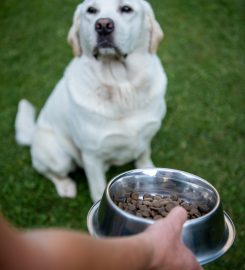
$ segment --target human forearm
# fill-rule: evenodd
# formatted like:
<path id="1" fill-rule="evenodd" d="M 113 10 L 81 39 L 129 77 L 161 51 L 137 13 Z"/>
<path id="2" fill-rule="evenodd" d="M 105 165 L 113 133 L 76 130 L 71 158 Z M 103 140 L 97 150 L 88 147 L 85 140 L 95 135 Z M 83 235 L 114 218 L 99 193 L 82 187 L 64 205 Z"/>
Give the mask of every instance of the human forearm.
<path id="1" fill-rule="evenodd" d="M 112 270 L 116 269 L 119 270 L 123 269 L 140 270 L 149 269 L 148 266 L 151 254 L 150 246 L 145 246 L 144 241 L 139 237 L 131 237 L 104 239 L 98 239 L 92 238 L 88 235 L 75 232 L 60 230 L 45 230 L 41 231 L 33 231 L 26 234 L 25 238 L 40 247 L 46 250 L 47 253 L 53 258 L 55 258 L 55 262 L 57 269 L 61 270 L 100 269 Z"/>
<path id="2" fill-rule="evenodd" d="M 87 235 L 76 232 L 60 230 L 37 230 L 26 232 L 20 232 L 14 229 L 1 218 L 0 223 L 0 269 L 9 270 L 23 269 L 28 270 L 55 269 L 59 270 L 94 269 L 108 269 L 106 270 L 122 269 L 141 270 L 146 269 L 149 253 L 146 248 L 142 248 L 143 244 L 141 240 L 135 237 L 119 238 L 108 239 L 106 240 L 92 238 Z"/>
<path id="3" fill-rule="evenodd" d="M 52 264 L 49 261 L 49 256 L 47 256 L 46 252 L 38 247 L 34 244 L 25 240 L 20 232 L 14 229 L 0 216 L 0 269 L 5 270 L 34 270 L 32 269 L 38 270 L 42 270 L 43 269 L 49 270 L 53 269 L 48 266 Z M 43 260 L 44 256 L 47 259 Z"/>
<path id="4" fill-rule="evenodd" d="M 94 239 L 93 241 L 87 236 L 87 241 L 90 248 L 85 251 L 87 254 L 87 268 L 83 269 L 89 269 L 94 270 L 99 269 L 116 270 L 114 269 L 121 270 L 129 269 L 132 270 L 148 270 L 149 263 L 151 260 L 151 253 L 150 246 L 146 246 L 144 241 L 139 237 L 135 237 L 115 238 L 111 239 L 103 240 Z"/>

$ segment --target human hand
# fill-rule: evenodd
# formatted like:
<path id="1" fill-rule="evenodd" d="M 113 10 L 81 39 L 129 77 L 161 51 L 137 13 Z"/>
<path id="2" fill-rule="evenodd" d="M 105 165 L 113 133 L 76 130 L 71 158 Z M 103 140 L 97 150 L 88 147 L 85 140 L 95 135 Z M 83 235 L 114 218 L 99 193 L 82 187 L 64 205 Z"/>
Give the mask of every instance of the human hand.
<path id="1" fill-rule="evenodd" d="M 171 212 L 166 218 L 156 222 L 138 236 L 145 241 L 144 246 L 151 248 L 151 261 L 150 266 L 146 269 L 153 270 L 201 270 L 203 269 L 198 263 L 196 259 L 189 249 L 185 246 L 181 239 L 181 235 L 182 227 L 187 218 L 187 214 L 185 210 L 180 207 L 175 207 Z"/>

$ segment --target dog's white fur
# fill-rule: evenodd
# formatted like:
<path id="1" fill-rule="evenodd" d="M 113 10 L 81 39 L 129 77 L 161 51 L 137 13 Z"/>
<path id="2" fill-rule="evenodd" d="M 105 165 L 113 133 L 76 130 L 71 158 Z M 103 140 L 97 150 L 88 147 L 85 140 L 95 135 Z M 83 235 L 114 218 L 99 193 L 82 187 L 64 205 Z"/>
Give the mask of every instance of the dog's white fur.
<path id="1" fill-rule="evenodd" d="M 34 107 L 26 100 L 20 101 L 16 120 L 16 139 L 19 144 L 31 146 L 32 163 L 34 168 L 53 182 L 59 195 L 65 197 L 74 197 L 76 193 L 75 183 L 67 176 L 77 165 L 83 167 L 89 183 L 90 193 L 94 202 L 100 199 L 106 185 L 105 172 L 112 165 L 120 165 L 135 160 L 136 168 L 152 167 L 150 143 L 160 126 L 166 111 L 164 97 L 167 81 L 165 73 L 156 54 L 157 47 L 163 35 L 162 31 L 154 16 L 152 9 L 146 1 L 142 0 L 85 0 L 75 11 L 72 25 L 68 35 L 68 41 L 72 46 L 75 57 L 66 69 L 64 75 L 58 83 L 40 113 L 36 123 Z M 96 42 L 95 21 L 99 18 L 107 18 L 111 18 L 115 24 L 113 38 L 118 51 L 112 48 L 100 48 L 96 57 L 93 52 Z M 132 6 L 133 12 L 123 13 L 118 10 L 124 5 Z M 87 12 L 89 6 L 97 7 L 97 14 L 91 14 Z"/>

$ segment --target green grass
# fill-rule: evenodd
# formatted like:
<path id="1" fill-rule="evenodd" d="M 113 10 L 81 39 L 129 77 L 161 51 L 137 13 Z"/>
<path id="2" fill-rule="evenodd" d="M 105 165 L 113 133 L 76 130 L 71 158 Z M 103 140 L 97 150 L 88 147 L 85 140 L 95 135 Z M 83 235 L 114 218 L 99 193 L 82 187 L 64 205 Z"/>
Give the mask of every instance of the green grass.
<path id="1" fill-rule="evenodd" d="M 187 0 L 167 0 L 161 1 L 153 0 L 152 4 L 156 12 L 157 17 L 165 32 L 165 38 L 159 50 L 159 55 L 165 67 L 169 81 L 167 96 L 168 112 L 161 129 L 152 142 L 154 162 L 157 166 L 181 169 L 198 175 L 206 179 L 214 185 L 220 193 L 224 208 L 235 222 L 237 233 L 235 244 L 229 252 L 218 260 L 206 266 L 206 270 L 229 269 L 244 269 L 245 231 L 244 207 L 245 199 L 244 162 L 245 151 L 244 142 L 245 121 L 244 106 L 244 19 L 243 15 L 244 7 L 242 0 Z M 86 179 L 82 171 L 78 171 L 73 175 L 78 184 L 78 196 L 75 200 L 59 199 L 51 183 L 38 174 L 32 169 L 29 149 L 19 147 L 14 141 L 14 122 L 18 101 L 24 97 L 32 102 L 40 109 L 57 81 L 61 77 L 65 67 L 72 57 L 71 51 L 66 42 L 66 36 L 71 22 L 74 9 L 78 2 L 69 0 L 62 1 L 54 0 L 50 1 L 2 0 L 0 4 L 0 124 L 0 211 L 16 226 L 28 228 L 55 226 L 86 230 L 86 215 L 91 205 Z M 132 163 L 122 167 L 112 168 L 108 174 L 108 179 L 124 171 L 132 168 Z"/>

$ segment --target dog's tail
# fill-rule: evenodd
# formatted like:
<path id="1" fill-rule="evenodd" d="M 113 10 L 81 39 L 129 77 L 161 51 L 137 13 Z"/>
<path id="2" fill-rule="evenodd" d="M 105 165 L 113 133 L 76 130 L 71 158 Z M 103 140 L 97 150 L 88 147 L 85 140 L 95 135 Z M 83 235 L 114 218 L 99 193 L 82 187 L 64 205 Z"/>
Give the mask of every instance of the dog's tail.
<path id="1" fill-rule="evenodd" d="M 35 127 L 35 119 L 36 113 L 35 109 L 31 103 L 24 99 L 23 99 L 19 102 L 18 106 L 18 109 L 15 121 L 15 130 L 16 132 L 15 136 L 17 143 L 21 145 L 28 146 L 31 144 L 33 134 Z"/>

